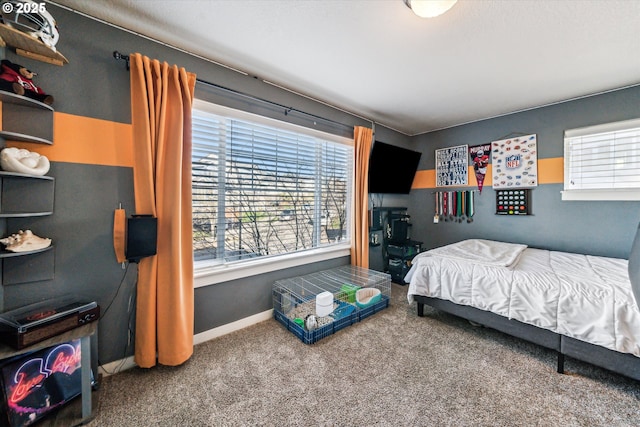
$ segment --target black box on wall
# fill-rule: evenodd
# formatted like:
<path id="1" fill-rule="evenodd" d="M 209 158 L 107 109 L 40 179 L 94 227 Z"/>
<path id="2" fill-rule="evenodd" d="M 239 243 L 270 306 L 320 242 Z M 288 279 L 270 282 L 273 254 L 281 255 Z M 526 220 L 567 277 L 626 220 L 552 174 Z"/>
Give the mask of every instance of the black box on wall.
<path id="1" fill-rule="evenodd" d="M 128 261 L 133 262 L 137 262 L 142 258 L 155 255 L 157 250 L 157 218 L 147 215 L 135 215 L 127 220 L 127 241 L 125 253 Z"/>

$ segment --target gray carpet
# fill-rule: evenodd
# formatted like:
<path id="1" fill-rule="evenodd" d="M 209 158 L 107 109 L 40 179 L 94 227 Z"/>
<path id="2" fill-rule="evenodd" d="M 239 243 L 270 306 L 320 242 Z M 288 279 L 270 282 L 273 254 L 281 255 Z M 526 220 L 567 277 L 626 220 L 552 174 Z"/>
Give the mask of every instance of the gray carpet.
<path id="1" fill-rule="evenodd" d="M 417 318 L 414 305 L 407 304 L 405 287 L 393 284 L 390 307 L 313 345 L 304 344 L 273 319 L 197 346 L 191 360 L 179 367 L 159 367 L 147 370 L 135 368 L 103 379 L 100 389 L 97 413 L 90 426 L 335 426 L 372 426 L 640 426 L 640 382 L 570 359 L 566 361 L 566 375 L 556 374 L 556 353 L 486 328 L 476 327 L 463 320 L 426 308 L 426 318 Z"/>

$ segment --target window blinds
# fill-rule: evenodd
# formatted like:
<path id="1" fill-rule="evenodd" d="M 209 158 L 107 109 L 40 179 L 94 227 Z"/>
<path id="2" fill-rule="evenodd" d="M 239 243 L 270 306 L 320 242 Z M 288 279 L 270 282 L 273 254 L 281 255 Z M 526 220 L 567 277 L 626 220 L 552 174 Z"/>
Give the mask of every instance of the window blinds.
<path id="1" fill-rule="evenodd" d="M 565 174 L 564 185 L 565 191 L 596 190 L 608 190 L 612 191 L 628 189 L 640 189 L 640 119 L 635 119 L 565 131 Z"/>
<path id="2" fill-rule="evenodd" d="M 210 104 L 196 104 L 193 115 L 192 184 L 193 197 L 194 249 L 197 259 L 216 259 L 226 262 L 261 256 L 284 254 L 332 243 L 329 230 L 340 229 L 338 240 L 346 235 L 353 150 L 345 139 L 311 131 L 303 132 L 288 124 L 276 125 L 268 120 L 247 116 L 241 112 L 231 113 L 222 107 L 209 108 Z"/>

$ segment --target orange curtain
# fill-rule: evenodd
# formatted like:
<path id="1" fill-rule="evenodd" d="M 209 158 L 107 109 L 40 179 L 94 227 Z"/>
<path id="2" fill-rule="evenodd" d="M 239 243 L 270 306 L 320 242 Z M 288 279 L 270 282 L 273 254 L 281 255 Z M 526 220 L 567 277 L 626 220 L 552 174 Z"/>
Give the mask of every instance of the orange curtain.
<path id="1" fill-rule="evenodd" d="M 137 54 L 131 54 L 130 61 L 132 126 L 134 150 L 134 185 L 136 214 L 153 214 L 158 220 L 157 256 L 141 259 L 138 268 L 135 351 L 135 360 L 138 366 L 146 368 L 159 364 L 176 366 L 191 358 L 193 351 L 194 311 L 191 180 L 192 108 L 196 76 L 180 68 Z"/>
<path id="2" fill-rule="evenodd" d="M 351 264 L 360 267 L 369 268 L 369 242 L 368 219 L 368 180 L 369 160 L 373 137 L 373 133 L 372 129 L 361 127 L 354 127 L 354 134 L 355 162 L 354 185 L 354 208 L 355 212 L 354 219 L 354 223 L 353 242 L 351 248 Z"/>

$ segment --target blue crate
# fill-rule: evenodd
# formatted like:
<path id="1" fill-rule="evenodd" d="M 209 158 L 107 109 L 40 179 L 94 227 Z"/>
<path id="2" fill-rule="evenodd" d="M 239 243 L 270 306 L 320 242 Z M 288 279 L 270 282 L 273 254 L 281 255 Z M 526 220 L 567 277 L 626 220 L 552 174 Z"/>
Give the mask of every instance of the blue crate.
<path id="1" fill-rule="evenodd" d="M 287 330 L 291 332 L 301 340 L 304 344 L 313 344 L 322 339 L 344 328 L 352 325 L 376 313 L 389 306 L 390 299 L 386 295 L 382 295 L 381 300 L 377 303 L 363 309 L 354 306 L 354 311 L 348 315 L 341 317 L 326 325 L 311 331 L 305 329 L 290 319 L 280 311 L 274 310 L 274 315 L 275 319 L 285 326 Z M 351 305 L 342 301 L 334 300 L 338 305 L 335 311 L 339 310 L 341 307 Z"/>
<path id="2" fill-rule="evenodd" d="M 342 266 L 337 268 L 321 271 L 301 276 L 279 280 L 274 283 L 272 291 L 274 318 L 281 323 L 304 343 L 311 344 L 346 327 L 350 326 L 388 306 L 391 293 L 391 275 L 354 266 Z M 338 304 L 334 312 L 336 316 L 331 324 L 323 326 L 313 331 L 308 331 L 288 317 L 286 313 L 292 314 L 291 310 L 298 310 L 301 304 L 311 303 L 322 292 L 330 292 L 334 294 L 334 302 Z M 382 293 L 381 301 L 363 309 L 355 306 L 355 289 L 366 287 L 378 289 Z M 354 311 L 344 313 L 338 313 L 341 302 Z M 308 306 L 304 309 L 295 314 L 305 315 L 315 311 Z"/>
<path id="3" fill-rule="evenodd" d="M 285 326 L 288 330 L 298 337 L 304 344 L 313 344 L 321 339 L 326 337 L 358 321 L 357 310 L 355 310 L 350 314 L 335 320 L 333 322 L 311 331 L 305 329 L 290 319 L 280 311 L 274 310 L 274 315 L 275 319 Z M 334 300 L 334 302 L 338 304 L 336 310 L 348 304 L 341 301 Z"/>
<path id="4" fill-rule="evenodd" d="M 352 308 L 352 311 L 348 314 L 344 316 L 333 319 L 335 320 L 332 322 L 334 329 L 334 333 L 357 322 L 358 321 L 357 314 L 357 309 L 354 305 L 342 302 L 341 301 L 338 308 L 333 312 L 335 313 L 342 307 L 347 307 Z"/>

